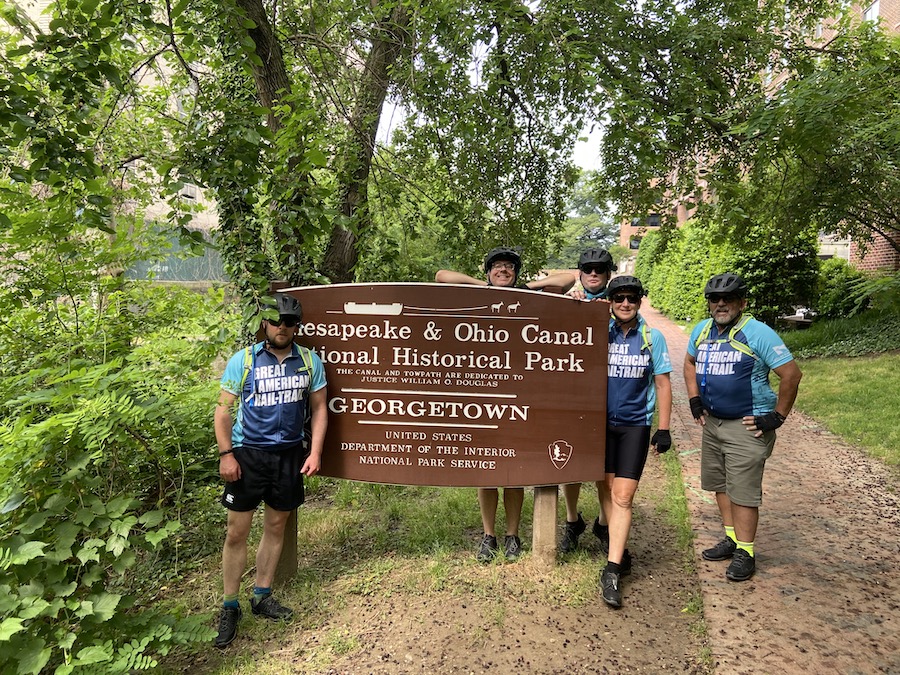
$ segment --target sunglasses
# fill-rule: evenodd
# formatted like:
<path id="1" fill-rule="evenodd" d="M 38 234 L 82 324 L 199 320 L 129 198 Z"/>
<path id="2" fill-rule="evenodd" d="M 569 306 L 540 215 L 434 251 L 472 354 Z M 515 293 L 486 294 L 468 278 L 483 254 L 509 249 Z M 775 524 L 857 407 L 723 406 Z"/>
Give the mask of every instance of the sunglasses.
<path id="1" fill-rule="evenodd" d="M 739 300 L 740 298 L 739 296 L 731 294 L 708 294 L 707 297 L 708 302 L 712 304 L 718 304 L 721 300 L 729 304 Z"/>
<path id="2" fill-rule="evenodd" d="M 269 324 L 274 327 L 279 327 L 283 324 L 287 327 L 294 327 L 299 325 L 300 321 L 297 317 L 293 316 L 287 316 L 281 315 L 277 321 L 273 320 L 268 320 Z"/>
<path id="3" fill-rule="evenodd" d="M 637 304 L 641 298 L 637 295 L 631 294 L 616 294 L 612 296 L 612 302 L 619 304 L 627 301 L 631 304 Z"/>
<path id="4" fill-rule="evenodd" d="M 586 265 L 581 268 L 581 270 L 584 274 L 588 274 L 595 273 L 599 275 L 605 274 L 607 270 L 606 266 L 596 265 Z"/>

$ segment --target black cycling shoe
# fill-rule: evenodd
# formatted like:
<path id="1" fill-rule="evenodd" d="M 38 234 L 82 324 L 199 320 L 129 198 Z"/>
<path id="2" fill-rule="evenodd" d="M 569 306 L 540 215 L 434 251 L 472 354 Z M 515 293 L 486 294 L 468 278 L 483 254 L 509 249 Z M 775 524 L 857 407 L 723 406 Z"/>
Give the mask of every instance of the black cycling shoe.
<path id="1" fill-rule="evenodd" d="M 592 528 L 593 534 L 599 539 L 600 543 L 601 549 L 605 555 L 608 554 L 609 548 L 609 532 L 608 525 L 601 525 L 598 517 L 594 522 Z"/>
<path id="2" fill-rule="evenodd" d="M 714 546 L 710 548 L 703 550 L 701 554 L 704 559 L 710 561 L 720 561 L 732 558 L 737 548 L 735 541 L 729 537 L 725 537 Z"/>
<path id="3" fill-rule="evenodd" d="M 741 549 L 737 549 L 734 553 L 733 559 L 726 571 L 726 578 L 732 581 L 744 581 L 749 579 L 755 574 L 755 558 L 749 554 L 746 550 Z"/>
<path id="4" fill-rule="evenodd" d="M 578 546 L 578 541 L 580 536 L 586 529 L 586 524 L 581 514 L 582 513 L 578 513 L 578 519 L 574 522 L 566 522 L 559 548 L 560 552 L 565 554 L 575 551 Z"/>
<path id="5" fill-rule="evenodd" d="M 223 648 L 230 644 L 236 638 L 237 632 L 237 625 L 242 616 L 242 609 L 238 606 L 236 607 L 223 607 L 219 617 L 218 633 L 214 642 L 215 646 L 219 648 Z"/>
<path id="6" fill-rule="evenodd" d="M 600 580 L 602 597 L 605 603 L 610 606 L 616 608 L 621 607 L 621 593 L 619 588 L 620 576 L 621 575 L 610 571 L 605 567 L 601 574 Z"/>
<path id="7" fill-rule="evenodd" d="M 282 605 L 270 594 L 265 596 L 257 602 L 251 598 L 251 608 L 253 614 L 274 620 L 288 620 L 292 618 L 293 614 L 293 610 Z"/>

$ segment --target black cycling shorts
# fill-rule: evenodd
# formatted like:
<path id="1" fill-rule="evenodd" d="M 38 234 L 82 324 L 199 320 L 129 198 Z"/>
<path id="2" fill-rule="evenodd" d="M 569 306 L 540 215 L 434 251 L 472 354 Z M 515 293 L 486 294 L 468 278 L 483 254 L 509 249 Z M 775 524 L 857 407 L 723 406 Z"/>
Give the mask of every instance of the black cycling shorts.
<path id="1" fill-rule="evenodd" d="M 261 502 L 278 511 L 291 511 L 303 503 L 305 498 L 303 479 L 301 470 L 306 457 L 300 445 L 282 450 L 261 450 L 249 447 L 234 447 L 234 455 L 241 468 L 241 478 L 234 482 L 226 483 L 221 503 L 230 510 L 242 512 L 255 510 Z"/>
<path id="2" fill-rule="evenodd" d="M 649 451 L 651 426 L 612 426 L 607 424 L 606 433 L 605 470 L 607 474 L 611 473 L 618 477 L 640 480 Z"/>

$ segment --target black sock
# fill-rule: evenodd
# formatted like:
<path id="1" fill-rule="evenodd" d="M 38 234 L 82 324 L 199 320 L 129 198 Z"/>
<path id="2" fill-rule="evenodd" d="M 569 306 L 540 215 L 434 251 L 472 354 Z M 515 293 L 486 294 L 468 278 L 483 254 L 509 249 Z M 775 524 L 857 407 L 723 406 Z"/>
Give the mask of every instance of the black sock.
<path id="1" fill-rule="evenodd" d="M 620 574 L 620 563 L 608 562 L 606 568 L 606 570 L 612 573 Z"/>

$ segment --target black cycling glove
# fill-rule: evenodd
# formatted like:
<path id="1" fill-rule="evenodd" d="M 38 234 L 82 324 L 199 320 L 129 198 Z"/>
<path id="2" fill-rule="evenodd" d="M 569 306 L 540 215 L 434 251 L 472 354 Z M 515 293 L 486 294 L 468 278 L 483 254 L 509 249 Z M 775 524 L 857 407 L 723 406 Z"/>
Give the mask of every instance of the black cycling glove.
<path id="1" fill-rule="evenodd" d="M 664 453 L 670 449 L 672 444 L 671 435 L 669 430 L 664 430 L 658 429 L 654 434 L 651 440 L 651 445 L 656 446 L 656 453 Z"/>
<path id="2" fill-rule="evenodd" d="M 765 415 L 754 417 L 754 424 L 758 430 L 765 432 L 775 430 L 782 426 L 786 418 L 775 410 Z"/>
<path id="3" fill-rule="evenodd" d="M 689 404 L 691 411 L 692 415 L 695 420 L 699 420 L 703 417 L 704 413 L 704 407 L 700 396 L 696 396 L 689 399 Z"/>

